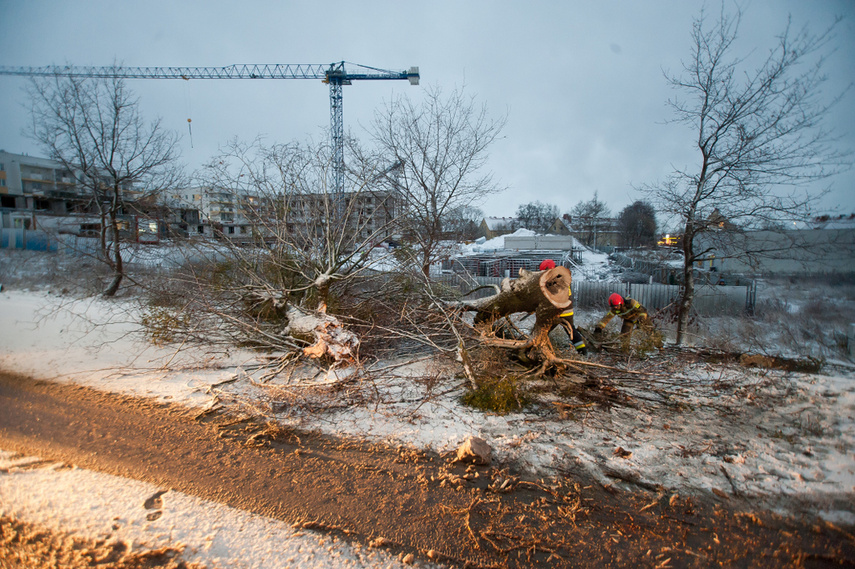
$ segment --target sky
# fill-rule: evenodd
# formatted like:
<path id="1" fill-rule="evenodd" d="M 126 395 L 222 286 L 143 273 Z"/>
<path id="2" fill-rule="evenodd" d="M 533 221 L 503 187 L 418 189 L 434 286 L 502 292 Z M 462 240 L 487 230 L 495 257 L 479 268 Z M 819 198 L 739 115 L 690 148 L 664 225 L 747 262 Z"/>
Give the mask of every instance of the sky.
<path id="1" fill-rule="evenodd" d="M 234 64 L 300 63 L 323 64 L 344 61 L 391 70 L 420 69 L 421 86 L 402 81 L 357 82 L 343 88 L 344 131 L 367 142 L 371 118 L 394 96 L 406 95 L 418 103 L 429 85 L 449 92 L 458 87 L 485 105 L 493 118 L 506 117 L 506 125 L 485 166 L 504 191 L 479 205 L 487 216 L 512 216 L 521 204 L 538 201 L 558 206 L 562 213 L 597 194 L 615 213 L 643 196 L 636 188 L 662 181 L 676 167 L 691 167 L 699 163 L 692 130 L 672 123 L 667 101 L 675 94 L 662 73 L 679 71 L 691 48 L 691 25 L 704 3 L 697 1 L 472 1 L 436 0 L 431 2 L 249 1 L 239 4 L 217 0 L 123 2 L 96 0 L 81 2 L 0 0 L 0 66 L 88 65 L 163 66 L 224 66 Z M 329 88 L 317 80 L 214 81 L 128 80 L 128 85 L 139 96 L 141 112 L 181 134 L 182 159 L 191 171 L 198 168 L 232 138 L 249 141 L 261 136 L 267 143 L 324 139 L 329 125 Z M 791 16 L 794 27 L 823 31 L 838 14 L 845 18 L 837 29 L 828 66 L 828 96 L 845 90 L 855 77 L 855 3 L 851 0 L 741 1 L 744 13 L 738 47 L 741 53 L 760 55 L 773 46 Z M 0 76 L 0 150 L 43 156 L 36 144 L 21 134 L 28 128 L 24 77 Z M 813 188 L 831 190 L 818 206 L 823 213 L 855 213 L 855 170 L 849 170 Z M 843 148 L 855 149 L 855 89 L 848 90 L 830 118 Z M 721 4 L 713 1 L 706 6 L 715 16 Z M 192 119 L 192 138 L 186 120 Z"/>

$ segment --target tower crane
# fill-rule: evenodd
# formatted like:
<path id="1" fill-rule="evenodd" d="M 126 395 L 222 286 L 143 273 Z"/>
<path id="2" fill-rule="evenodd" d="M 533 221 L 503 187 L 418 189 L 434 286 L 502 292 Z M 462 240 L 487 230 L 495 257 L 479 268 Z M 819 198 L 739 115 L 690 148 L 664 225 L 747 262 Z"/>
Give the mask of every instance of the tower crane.
<path id="1" fill-rule="evenodd" d="M 152 79 L 319 79 L 330 86 L 330 119 L 334 173 L 333 188 L 336 193 L 343 191 L 344 174 L 342 86 L 351 84 L 357 80 L 409 80 L 411 85 L 419 85 L 419 67 L 413 67 L 405 71 L 392 71 L 342 61 L 328 64 L 237 64 L 224 67 L 184 67 L 60 66 L 22 67 L 0 66 L 0 75 L 57 77 Z"/>

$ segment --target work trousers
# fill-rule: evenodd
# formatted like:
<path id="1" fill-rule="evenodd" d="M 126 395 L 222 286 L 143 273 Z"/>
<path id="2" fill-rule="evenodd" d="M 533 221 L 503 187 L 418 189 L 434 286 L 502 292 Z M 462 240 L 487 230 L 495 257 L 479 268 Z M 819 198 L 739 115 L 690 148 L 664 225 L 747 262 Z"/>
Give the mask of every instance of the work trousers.
<path id="1" fill-rule="evenodd" d="M 586 345 L 584 339 L 577 329 L 574 325 L 572 316 L 568 317 L 564 316 L 559 318 L 559 323 L 568 335 L 575 349 L 580 353 L 585 353 L 586 349 Z"/>

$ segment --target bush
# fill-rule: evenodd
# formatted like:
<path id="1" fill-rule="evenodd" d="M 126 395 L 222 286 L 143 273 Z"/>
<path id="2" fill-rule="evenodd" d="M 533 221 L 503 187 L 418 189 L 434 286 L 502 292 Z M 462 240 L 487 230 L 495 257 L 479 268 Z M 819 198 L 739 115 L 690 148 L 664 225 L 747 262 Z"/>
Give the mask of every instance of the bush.
<path id="1" fill-rule="evenodd" d="M 159 346 L 173 342 L 176 337 L 188 329 L 190 324 L 189 319 L 182 311 L 173 308 L 153 305 L 149 305 L 145 309 L 141 319 L 141 323 L 145 330 L 147 336 L 152 343 Z"/>
<path id="2" fill-rule="evenodd" d="M 492 412 L 503 415 L 520 410 L 530 403 L 530 399 L 521 386 L 521 380 L 515 376 L 504 376 L 482 380 L 476 389 L 471 389 L 464 394 L 461 400 L 463 404 L 486 412 Z"/>

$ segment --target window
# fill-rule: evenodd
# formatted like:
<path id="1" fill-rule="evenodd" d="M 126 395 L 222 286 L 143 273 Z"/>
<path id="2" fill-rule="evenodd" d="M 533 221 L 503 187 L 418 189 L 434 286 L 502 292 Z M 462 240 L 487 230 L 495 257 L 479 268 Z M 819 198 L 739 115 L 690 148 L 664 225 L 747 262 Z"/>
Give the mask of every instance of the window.
<path id="1" fill-rule="evenodd" d="M 228 234 L 234 234 L 235 232 L 235 227 L 233 226 L 229 226 L 228 229 Z"/>
<path id="2" fill-rule="evenodd" d="M 95 237 L 99 235 L 101 227 L 100 224 L 94 223 L 84 223 L 80 225 L 80 236 L 86 236 Z"/>
<path id="3" fill-rule="evenodd" d="M 6 185 L 6 179 L 4 178 L 0 178 L 0 187 L 5 187 Z"/>

